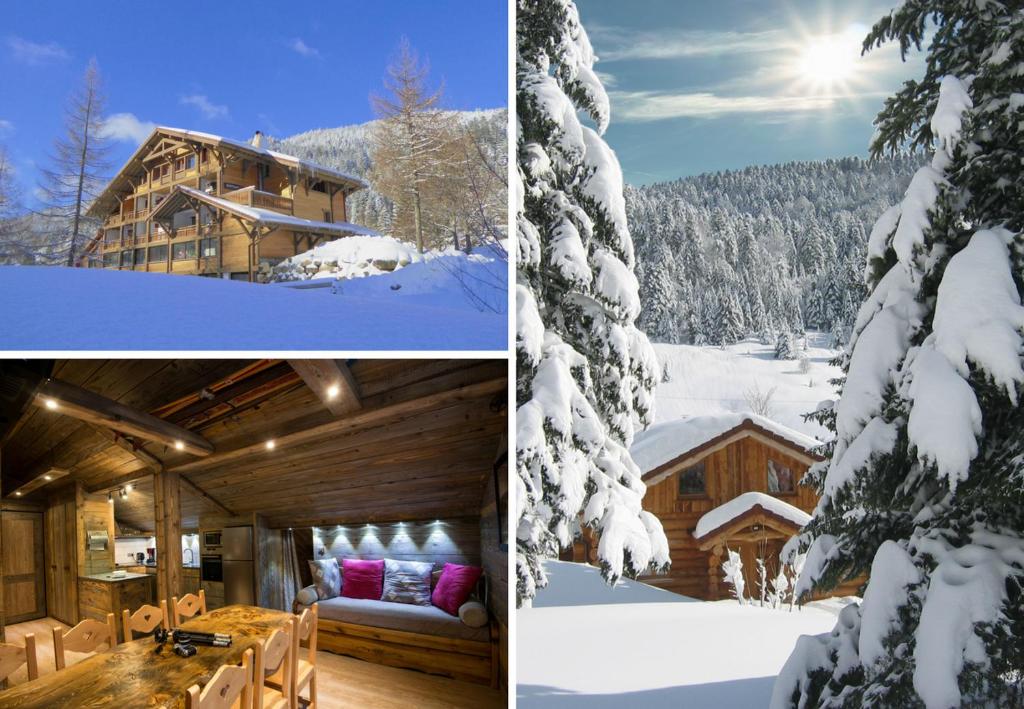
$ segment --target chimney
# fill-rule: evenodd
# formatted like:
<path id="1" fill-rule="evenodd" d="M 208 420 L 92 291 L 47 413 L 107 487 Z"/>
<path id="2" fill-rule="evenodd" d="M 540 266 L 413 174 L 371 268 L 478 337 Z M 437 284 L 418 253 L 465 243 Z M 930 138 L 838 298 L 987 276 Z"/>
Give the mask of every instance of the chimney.
<path id="1" fill-rule="evenodd" d="M 251 145 L 257 148 L 263 148 L 263 135 L 261 131 L 257 130 L 254 134 L 250 141 Z"/>

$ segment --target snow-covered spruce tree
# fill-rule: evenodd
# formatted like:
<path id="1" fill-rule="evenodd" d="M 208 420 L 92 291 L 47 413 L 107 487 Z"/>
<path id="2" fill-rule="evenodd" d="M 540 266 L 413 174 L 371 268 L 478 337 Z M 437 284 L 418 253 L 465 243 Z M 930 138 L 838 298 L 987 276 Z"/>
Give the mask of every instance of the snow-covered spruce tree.
<path id="1" fill-rule="evenodd" d="M 774 353 L 775 359 L 784 360 L 790 360 L 796 358 L 796 347 L 792 333 L 785 331 L 781 331 L 778 335 L 775 344 L 775 349 Z"/>
<path id="2" fill-rule="evenodd" d="M 547 583 L 541 562 L 571 543 L 581 523 L 599 535 L 597 555 L 607 581 L 668 566 L 667 540 L 657 519 L 640 506 L 646 488 L 628 450 L 634 435 L 653 420 L 653 389 L 659 369 L 647 337 L 633 325 L 640 309 L 632 243 L 626 222 L 622 178 L 616 157 L 600 136 L 609 121 L 608 97 L 592 69 L 595 57 L 571 0 L 519 0 L 517 18 L 517 304 L 517 598 L 521 605 Z M 596 124 L 596 131 L 581 122 L 577 111 L 585 112 Z"/>
<path id="3" fill-rule="evenodd" d="M 1024 12 L 1020 3 L 919 0 L 906 3 L 876 24 L 865 41 L 865 49 L 896 40 L 904 52 L 932 34 L 923 80 L 907 82 L 879 114 L 873 152 L 913 145 L 934 147 L 931 163 L 916 172 L 901 203 L 882 214 L 868 241 L 868 276 L 871 291 L 858 316 L 844 364 L 846 378 L 835 411 L 836 440 L 829 460 L 814 472 L 822 497 L 811 522 L 786 550 L 809 549 L 797 591 L 824 590 L 869 571 L 862 604 L 845 607 L 831 635 L 801 638 L 774 686 L 772 707 L 893 707 L 1023 706 L 1024 694 L 1024 412 L 1021 406 L 1024 263 L 1024 100 Z"/>

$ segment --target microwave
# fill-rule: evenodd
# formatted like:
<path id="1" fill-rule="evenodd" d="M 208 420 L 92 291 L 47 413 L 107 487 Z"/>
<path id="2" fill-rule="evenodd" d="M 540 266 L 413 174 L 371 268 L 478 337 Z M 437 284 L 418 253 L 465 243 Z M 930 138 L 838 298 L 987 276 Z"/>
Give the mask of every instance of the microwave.
<path id="1" fill-rule="evenodd" d="M 208 549 L 215 548 L 220 548 L 222 545 L 222 534 L 221 530 L 215 530 L 203 532 L 203 546 Z"/>

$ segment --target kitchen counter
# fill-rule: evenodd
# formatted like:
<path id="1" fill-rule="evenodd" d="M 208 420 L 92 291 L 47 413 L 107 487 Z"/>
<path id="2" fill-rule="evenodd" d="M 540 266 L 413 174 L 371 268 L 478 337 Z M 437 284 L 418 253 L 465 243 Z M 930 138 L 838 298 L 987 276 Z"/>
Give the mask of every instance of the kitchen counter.
<path id="1" fill-rule="evenodd" d="M 115 577 L 110 572 L 104 573 L 80 576 L 80 578 L 104 582 L 118 582 L 127 581 L 149 577 L 145 574 L 127 572 L 122 576 Z"/>

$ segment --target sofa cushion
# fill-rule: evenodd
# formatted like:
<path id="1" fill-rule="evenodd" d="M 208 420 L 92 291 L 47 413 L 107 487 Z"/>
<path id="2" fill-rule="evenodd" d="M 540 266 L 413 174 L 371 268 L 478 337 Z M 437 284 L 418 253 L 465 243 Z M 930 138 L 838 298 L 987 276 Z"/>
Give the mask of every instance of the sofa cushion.
<path id="1" fill-rule="evenodd" d="M 341 595 L 347 598 L 380 600 L 382 591 L 384 564 L 383 560 L 372 560 L 342 559 L 342 572 L 344 580 L 341 591 Z"/>
<path id="2" fill-rule="evenodd" d="M 481 627 L 487 625 L 489 619 L 489 615 L 485 606 L 480 601 L 468 600 L 460 606 L 458 615 L 461 621 L 465 624 L 472 627 Z"/>
<path id="3" fill-rule="evenodd" d="M 309 560 L 308 562 L 318 598 L 324 600 L 338 596 L 341 592 L 341 572 L 336 558 Z"/>
<path id="4" fill-rule="evenodd" d="M 489 630 L 487 626 L 476 628 L 467 625 L 455 617 L 434 606 L 421 606 L 377 600 L 354 599 L 342 596 L 318 602 L 318 618 L 360 625 L 438 636 L 480 641 L 489 641 Z"/>
<path id="5" fill-rule="evenodd" d="M 432 603 L 453 616 L 457 616 L 461 605 L 468 599 L 482 573 L 482 569 L 477 567 L 446 563 L 441 576 L 432 594 Z"/>
<path id="6" fill-rule="evenodd" d="M 384 559 L 385 566 L 383 588 L 380 600 L 401 603 L 407 603 L 417 605 L 431 605 L 431 576 L 433 565 L 427 562 L 403 561 Z"/>

